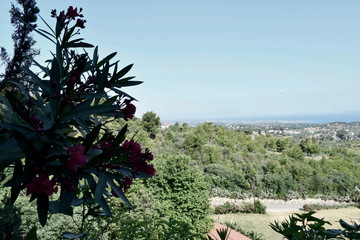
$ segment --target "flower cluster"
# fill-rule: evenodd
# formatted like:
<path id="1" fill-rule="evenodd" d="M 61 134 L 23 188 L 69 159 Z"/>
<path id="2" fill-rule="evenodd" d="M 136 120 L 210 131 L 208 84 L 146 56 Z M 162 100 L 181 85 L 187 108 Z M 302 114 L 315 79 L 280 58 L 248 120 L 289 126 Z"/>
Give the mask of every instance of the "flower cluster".
<path id="1" fill-rule="evenodd" d="M 125 106 L 120 110 L 122 111 L 124 115 L 124 119 L 127 121 L 128 119 L 132 119 L 133 118 L 136 111 L 136 107 L 132 104 L 131 105 L 131 100 L 126 99 L 124 102 Z"/>
<path id="2" fill-rule="evenodd" d="M 66 165 L 70 171 L 75 172 L 77 172 L 78 168 L 84 166 L 88 161 L 88 160 L 87 156 L 84 155 L 85 147 L 80 145 L 76 145 L 67 149 L 67 153 L 69 154 L 69 157 L 67 161 L 66 160 Z"/>
<path id="3" fill-rule="evenodd" d="M 77 16 L 78 18 L 75 25 L 75 26 L 81 28 L 85 28 L 84 23 L 87 21 L 82 19 L 80 19 L 83 18 L 83 15 L 79 13 L 81 13 L 83 9 L 81 8 L 80 7 L 79 12 L 77 8 L 73 8 L 71 5 L 67 10 L 67 12 L 63 11 L 60 12 L 58 16 L 57 13 L 57 12 L 54 8 L 51 12 L 51 17 L 56 18 L 61 21 L 70 20 L 75 20 Z"/>
<path id="4" fill-rule="evenodd" d="M 143 154 L 142 150 L 141 145 L 133 140 L 126 140 L 122 146 L 127 157 L 126 163 L 130 165 L 134 170 L 148 174 L 149 176 L 153 176 L 155 175 L 155 171 L 154 166 L 148 163 L 152 160 L 153 160 L 153 156 L 147 148 Z"/>
<path id="5" fill-rule="evenodd" d="M 53 177 L 52 180 L 49 180 L 49 176 L 45 173 L 38 173 L 40 174 L 36 177 L 32 178 L 32 180 L 26 184 L 27 191 L 27 195 L 32 194 L 32 198 L 41 195 L 45 195 L 49 196 L 57 192 L 58 188 L 55 186 L 57 181 L 57 177 Z"/>

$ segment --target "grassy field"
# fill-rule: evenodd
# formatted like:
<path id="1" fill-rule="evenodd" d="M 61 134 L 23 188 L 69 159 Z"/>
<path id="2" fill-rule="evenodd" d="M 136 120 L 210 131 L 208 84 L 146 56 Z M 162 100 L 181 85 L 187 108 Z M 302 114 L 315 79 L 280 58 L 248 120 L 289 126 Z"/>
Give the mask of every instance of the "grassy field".
<path id="1" fill-rule="evenodd" d="M 282 236 L 271 229 L 269 225 L 272 222 L 276 220 L 283 220 L 295 212 L 271 212 L 264 215 L 262 214 L 233 214 L 217 215 L 212 217 L 217 221 L 219 217 L 220 222 L 235 222 L 239 224 L 242 228 L 249 231 L 253 230 L 264 235 L 264 239 L 269 240 L 281 240 Z M 341 219 L 351 221 L 349 220 L 359 221 L 360 215 L 360 209 L 356 208 L 344 208 L 342 209 L 324 210 L 318 211 L 315 215 L 316 217 L 323 218 L 328 221 L 332 223 L 332 226 L 327 225 L 326 228 L 341 228 L 337 221 Z M 296 211 L 299 213 L 304 213 L 301 211 Z"/>

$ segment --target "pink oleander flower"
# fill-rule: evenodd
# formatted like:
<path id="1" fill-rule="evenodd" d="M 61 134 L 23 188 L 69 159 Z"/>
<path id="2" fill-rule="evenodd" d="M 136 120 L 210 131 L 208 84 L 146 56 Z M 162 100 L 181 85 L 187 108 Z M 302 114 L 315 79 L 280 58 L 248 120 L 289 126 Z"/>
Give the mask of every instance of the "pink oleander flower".
<path id="1" fill-rule="evenodd" d="M 69 153 L 69 158 L 66 163 L 67 166 L 69 170 L 73 172 L 77 172 L 78 168 L 79 168 L 85 165 L 88 161 L 88 160 L 87 156 L 84 155 L 85 147 L 81 145 L 76 145 L 73 147 L 69 147 L 67 150 L 68 155 Z"/>
<path id="2" fill-rule="evenodd" d="M 52 195 L 52 194 L 57 192 L 58 189 L 55 186 L 57 179 L 55 176 L 52 180 L 49 180 L 49 176 L 48 175 L 44 173 L 40 173 L 38 177 L 33 177 L 30 183 L 29 181 L 26 185 L 27 191 L 27 195 L 31 194 L 34 195 L 38 195 L 45 194 L 48 196 Z"/>
<path id="3" fill-rule="evenodd" d="M 124 115 L 124 119 L 127 121 L 128 119 L 132 119 L 133 118 L 136 111 L 136 107 L 132 104 L 131 105 L 131 100 L 126 100 L 123 102 L 127 105 L 125 107 L 120 110 L 122 111 Z"/>

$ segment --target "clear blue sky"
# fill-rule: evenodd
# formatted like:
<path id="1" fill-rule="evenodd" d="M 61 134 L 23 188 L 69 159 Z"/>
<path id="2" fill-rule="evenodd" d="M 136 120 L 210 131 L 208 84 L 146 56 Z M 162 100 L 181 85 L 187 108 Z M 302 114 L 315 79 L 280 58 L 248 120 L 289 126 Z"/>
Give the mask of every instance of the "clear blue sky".
<path id="1" fill-rule="evenodd" d="M 267 0 L 258 1 L 202 0 L 165 1 L 152 0 L 123 1 L 113 0 L 62 1 L 37 0 L 42 16 L 53 23 L 49 13 L 51 9 L 65 9 L 71 5 L 84 8 L 83 12 L 87 21 L 83 34 L 87 41 L 99 46 L 100 54 L 104 56 L 114 51 L 118 52 L 118 58 L 124 66 L 131 63 L 135 64 L 131 73 L 144 82 L 141 86 L 130 88 L 127 91 L 140 101 L 136 104 L 139 118 L 146 111 L 155 111 L 163 120 L 178 119 L 215 118 L 273 115 L 294 115 L 336 113 L 359 111 L 360 93 L 360 1 L 356 0 L 279 1 Z M 11 29 L 7 12 L 11 2 L 2 0 L 0 4 L 1 36 L 0 44 L 9 48 Z M 36 36 L 42 52 L 41 58 L 46 59 L 51 48 L 49 43 Z"/>

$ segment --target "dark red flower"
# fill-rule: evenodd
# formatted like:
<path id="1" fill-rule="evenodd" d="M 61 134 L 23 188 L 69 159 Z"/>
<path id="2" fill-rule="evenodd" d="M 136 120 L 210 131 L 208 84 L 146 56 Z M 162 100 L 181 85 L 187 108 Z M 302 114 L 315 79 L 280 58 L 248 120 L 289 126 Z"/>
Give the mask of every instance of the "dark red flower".
<path id="1" fill-rule="evenodd" d="M 79 16 L 78 15 L 78 12 L 76 7 L 75 9 L 71 6 L 70 6 L 67 11 L 66 15 L 67 17 L 73 19 L 74 21 L 75 17 Z"/>
<path id="2" fill-rule="evenodd" d="M 141 152 L 141 145 L 133 140 L 125 140 L 125 141 L 122 146 L 125 150 L 126 153 L 135 154 L 140 154 Z"/>
<path id="3" fill-rule="evenodd" d="M 121 109 L 121 111 L 122 111 L 124 115 L 124 119 L 127 121 L 128 119 L 132 119 L 133 118 L 136 111 L 136 107 L 133 104 L 132 105 L 130 100 L 125 100 L 124 103 L 126 104 L 124 108 Z"/>
<path id="4" fill-rule="evenodd" d="M 46 194 L 48 196 L 52 195 L 52 194 L 57 192 L 58 189 L 55 186 L 57 179 L 56 177 L 52 177 L 54 178 L 50 181 L 48 175 L 44 173 L 40 173 L 38 177 L 36 177 L 32 178 L 32 181 L 26 184 L 27 190 L 27 195 L 31 194 L 36 195 Z"/>
<path id="5" fill-rule="evenodd" d="M 70 171 L 77 172 L 78 168 L 85 165 L 88 161 L 88 160 L 87 156 L 84 155 L 85 147 L 81 145 L 76 145 L 73 147 L 71 147 L 67 149 L 68 155 L 69 153 L 69 158 L 66 163 L 67 166 Z"/>
<path id="6" fill-rule="evenodd" d="M 77 19 L 77 21 L 75 25 L 75 27 L 79 27 L 83 29 L 84 28 L 85 28 L 84 24 L 86 21 L 87 20 Z"/>
<path id="7" fill-rule="evenodd" d="M 151 176 L 155 176 L 155 170 L 153 166 L 149 164 L 149 161 L 153 160 L 153 155 L 147 148 L 143 154 L 141 151 L 141 145 L 133 140 L 126 140 L 123 144 L 122 146 L 124 149 L 125 154 L 127 154 L 127 161 L 131 168 L 132 168 L 137 172 L 142 172 L 147 174 Z"/>

